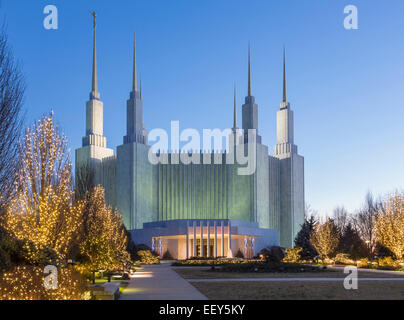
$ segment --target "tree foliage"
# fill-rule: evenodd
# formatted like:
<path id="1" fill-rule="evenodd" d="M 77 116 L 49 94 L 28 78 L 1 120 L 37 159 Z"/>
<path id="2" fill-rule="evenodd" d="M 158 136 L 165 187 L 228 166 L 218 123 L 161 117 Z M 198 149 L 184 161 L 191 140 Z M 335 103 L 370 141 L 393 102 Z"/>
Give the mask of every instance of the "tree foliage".
<path id="1" fill-rule="evenodd" d="M 317 254 L 317 252 L 313 246 L 310 241 L 311 236 L 315 228 L 315 226 L 317 222 L 314 216 L 312 215 L 308 218 L 306 217 L 305 221 L 295 239 L 295 247 L 302 248 L 302 250 L 300 254 L 302 259 L 307 260 L 313 259 Z"/>
<path id="2" fill-rule="evenodd" d="M 31 263 L 38 263 L 46 252 L 51 251 L 57 255 L 58 260 L 66 259 L 72 248 L 77 242 L 82 220 L 82 207 L 80 203 L 74 204 L 74 193 L 72 183 L 71 163 L 67 149 L 67 140 L 54 123 L 53 116 L 49 115 L 42 118 L 31 127 L 27 129 L 19 149 L 19 162 L 12 197 L 1 222 L 8 235 L 23 242 L 23 248 L 27 255 L 25 258 Z"/>
<path id="3" fill-rule="evenodd" d="M 384 246 L 394 253 L 397 259 L 401 259 L 404 254 L 404 195 L 397 193 L 389 198 L 385 210 L 379 212 L 379 213 L 375 219 L 375 224 L 377 232 L 377 240 Z"/>
<path id="4" fill-rule="evenodd" d="M 286 256 L 283 260 L 283 262 L 298 263 L 301 258 L 302 248 L 288 248 L 290 249 L 286 249 Z"/>
<path id="5" fill-rule="evenodd" d="M 366 257 L 368 254 L 368 250 L 365 243 L 361 238 L 358 232 L 354 228 L 351 223 L 348 223 L 341 235 L 338 250 L 341 253 L 347 254 L 351 258 L 356 260 L 362 258 Z"/>
<path id="6" fill-rule="evenodd" d="M 324 224 L 317 223 L 315 228 L 310 238 L 311 243 L 318 253 L 322 258 L 330 258 L 335 252 L 339 244 L 338 231 L 332 219 L 328 219 Z"/>
<path id="7" fill-rule="evenodd" d="M 80 259 L 87 270 L 113 270 L 122 269 L 123 264 L 130 263 L 130 256 L 126 249 L 128 240 L 121 216 L 117 210 L 114 210 L 106 204 L 103 187 L 98 186 L 88 193 L 85 202 L 83 221 L 83 240 L 80 245 Z"/>

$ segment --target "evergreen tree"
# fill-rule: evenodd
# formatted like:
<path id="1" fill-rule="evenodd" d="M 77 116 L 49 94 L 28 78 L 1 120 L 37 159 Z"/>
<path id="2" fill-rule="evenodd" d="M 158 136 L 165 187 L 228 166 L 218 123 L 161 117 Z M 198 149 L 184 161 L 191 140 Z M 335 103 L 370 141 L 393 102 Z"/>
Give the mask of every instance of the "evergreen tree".
<path id="1" fill-rule="evenodd" d="M 313 259 L 317 254 L 316 250 L 315 250 L 310 241 L 310 238 L 317 222 L 314 216 L 310 216 L 309 218 L 306 218 L 304 223 L 300 231 L 297 235 L 295 239 L 295 247 L 299 247 L 302 248 L 301 257 L 304 261 L 305 260 Z"/>
<path id="2" fill-rule="evenodd" d="M 366 257 L 368 253 L 367 247 L 365 243 L 361 238 L 359 234 L 353 227 L 351 223 L 348 223 L 343 232 L 340 239 L 339 252 L 349 254 L 351 258 L 355 260 Z"/>

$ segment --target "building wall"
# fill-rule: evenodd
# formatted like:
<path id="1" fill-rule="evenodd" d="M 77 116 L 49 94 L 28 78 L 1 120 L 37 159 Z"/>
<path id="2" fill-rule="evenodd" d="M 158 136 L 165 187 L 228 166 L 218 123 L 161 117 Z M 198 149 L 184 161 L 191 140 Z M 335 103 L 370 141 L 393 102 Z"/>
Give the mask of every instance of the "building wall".
<path id="1" fill-rule="evenodd" d="M 169 164 L 160 164 L 156 165 L 158 180 L 158 219 L 161 221 L 165 220 L 186 219 L 208 219 L 212 218 L 223 219 L 228 217 L 227 169 L 224 160 L 219 164 L 214 164 L 212 159 L 212 164 L 171 164 L 171 155 L 169 155 Z"/>
<path id="2" fill-rule="evenodd" d="M 158 220 L 157 209 L 157 174 L 156 167 L 150 164 L 148 160 L 148 151 L 150 147 L 143 144 L 135 143 L 128 143 L 117 147 L 116 177 L 116 199 L 117 207 L 122 215 L 125 226 L 129 229 L 138 229 L 142 228 L 144 223 Z"/>
<path id="3" fill-rule="evenodd" d="M 214 157 L 222 154 L 208 154 L 212 157 L 211 164 L 190 164 L 186 165 L 181 163 L 177 164 L 171 164 L 171 155 L 169 155 L 169 164 L 159 164 L 155 166 L 157 171 L 157 180 L 158 216 L 158 221 L 181 219 L 230 219 L 250 221 L 255 221 L 252 214 L 253 206 L 253 189 L 252 180 L 253 176 L 239 176 L 237 173 L 237 165 L 226 164 L 226 160 L 224 156 L 219 164 L 214 163 Z"/>
<path id="4" fill-rule="evenodd" d="M 280 200 L 281 204 L 280 209 L 281 216 L 280 217 L 281 226 L 280 231 L 281 238 L 280 239 L 280 245 L 284 247 L 294 247 L 294 240 L 304 221 L 304 158 L 296 154 L 292 154 L 291 157 L 280 160 Z"/>
<path id="5" fill-rule="evenodd" d="M 281 214 L 280 203 L 281 205 L 280 196 L 280 160 L 274 157 L 268 156 L 269 176 L 268 180 L 269 188 L 269 228 L 271 229 L 280 230 L 281 222 Z"/>
<path id="6" fill-rule="evenodd" d="M 107 204 L 114 208 L 118 207 L 117 206 L 116 201 L 116 156 L 112 156 L 103 159 L 101 165 L 102 179 L 105 192 L 105 197 Z"/>
<path id="7" fill-rule="evenodd" d="M 304 175 L 304 157 L 296 154 L 292 157 L 293 165 L 293 192 L 292 190 L 293 198 L 293 216 L 294 214 L 293 221 L 293 242 L 298 232 L 302 229 L 301 228 L 304 223 L 305 203 L 305 198 Z"/>
<path id="8" fill-rule="evenodd" d="M 269 172 L 268 151 L 268 147 L 261 144 L 257 144 L 257 160 L 255 178 L 255 192 L 256 210 L 256 222 L 258 222 L 260 228 L 270 228 L 270 212 L 269 181 Z"/>
<path id="9" fill-rule="evenodd" d="M 114 151 L 111 149 L 103 147 L 91 145 L 87 145 L 75 150 L 75 156 L 76 184 L 78 176 L 79 178 L 78 171 L 82 168 L 89 168 L 93 173 L 94 177 L 94 181 L 96 185 L 104 185 L 108 182 L 104 179 L 104 175 L 102 165 L 103 159 L 105 159 L 113 156 Z M 115 183 L 111 181 L 111 183 Z"/>

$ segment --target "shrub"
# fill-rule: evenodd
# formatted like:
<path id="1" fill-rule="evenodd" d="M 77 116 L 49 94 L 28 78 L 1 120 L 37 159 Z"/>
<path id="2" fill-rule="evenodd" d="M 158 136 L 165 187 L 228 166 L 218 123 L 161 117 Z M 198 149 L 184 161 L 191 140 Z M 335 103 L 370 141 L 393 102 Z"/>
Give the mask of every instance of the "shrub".
<path id="1" fill-rule="evenodd" d="M 301 257 L 301 253 L 303 249 L 301 248 L 292 248 L 286 250 L 286 257 L 282 260 L 285 262 L 290 262 L 294 263 L 299 262 Z"/>
<path id="2" fill-rule="evenodd" d="M 140 260 L 141 264 L 145 264 L 147 265 L 154 264 L 158 264 L 160 263 L 159 258 L 152 254 L 152 252 L 148 250 L 141 250 L 137 252 L 137 254 L 140 258 Z"/>
<path id="3" fill-rule="evenodd" d="M 327 265 L 333 265 L 335 264 L 335 260 L 333 259 L 328 258 L 324 258 L 324 263 Z"/>
<path id="4" fill-rule="evenodd" d="M 216 271 L 221 272 L 231 272 L 254 273 L 293 273 L 316 272 L 322 272 L 328 270 L 313 266 L 309 266 L 293 263 L 275 263 L 271 262 L 255 261 L 257 262 L 237 263 L 231 263 L 223 265 L 221 268 L 216 268 L 212 270 L 212 272 Z"/>
<path id="5" fill-rule="evenodd" d="M 337 254 L 335 258 L 334 257 L 335 263 L 340 264 L 350 265 L 355 264 L 355 261 L 352 259 L 351 258 L 349 254 L 348 254 L 341 253 Z"/>
<path id="6" fill-rule="evenodd" d="M 171 254 L 169 250 L 167 250 L 163 255 L 162 259 L 165 260 L 174 260 L 174 259 Z"/>
<path id="7" fill-rule="evenodd" d="M 279 263 L 284 259 L 285 255 L 284 251 L 281 247 L 275 246 L 271 246 L 273 247 L 268 247 L 261 250 L 258 255 L 260 257 L 264 260 L 268 262 L 272 262 Z"/>
<path id="8" fill-rule="evenodd" d="M 398 265 L 398 263 L 391 257 L 383 257 L 385 258 L 380 258 L 378 259 L 378 263 L 380 267 L 397 267 Z"/>
<path id="9" fill-rule="evenodd" d="M 357 264 L 358 267 L 367 267 L 369 266 L 369 262 L 368 258 L 362 258 L 362 260 L 361 258 Z"/>
<path id="10" fill-rule="evenodd" d="M 242 251 L 239 249 L 236 254 L 235 257 L 236 258 L 240 258 L 244 259 L 244 255 Z"/>

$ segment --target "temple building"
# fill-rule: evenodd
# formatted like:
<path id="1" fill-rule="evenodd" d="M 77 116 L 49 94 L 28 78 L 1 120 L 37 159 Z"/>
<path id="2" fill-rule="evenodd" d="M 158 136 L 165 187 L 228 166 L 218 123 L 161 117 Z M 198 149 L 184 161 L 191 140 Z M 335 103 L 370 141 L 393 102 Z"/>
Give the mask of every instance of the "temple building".
<path id="1" fill-rule="evenodd" d="M 238 170 L 242 165 L 227 160 L 235 154 L 227 151 L 192 151 L 192 155 L 200 157 L 200 163 L 184 163 L 178 160 L 180 153 L 177 149 L 158 154 L 159 158 L 164 156 L 167 161 L 154 164 L 148 158 L 152 147 L 148 142 L 148 135 L 143 118 L 143 101 L 141 83 L 138 90 L 136 63 L 136 46 L 134 40 L 132 89 L 126 107 L 127 113 L 126 134 L 123 138 L 123 144 L 117 147 L 116 151 L 107 147 L 106 138 L 103 134 L 103 105 L 97 85 L 96 26 L 94 22 L 92 89 L 86 107 L 86 129 L 81 148 L 76 150 L 76 184 L 85 176 L 91 176 L 92 184 L 103 185 L 108 204 L 117 209 L 122 214 L 125 226 L 131 233 L 136 244 L 146 244 L 161 255 L 168 250 L 175 259 L 184 259 L 195 256 L 212 257 L 233 257 L 240 251 L 246 257 L 253 257 L 264 247 L 278 245 L 286 248 L 293 247 L 295 237 L 304 221 L 304 158 L 298 154 L 298 149 L 294 142 L 294 123 L 293 114 L 286 93 L 286 73 L 285 54 L 283 65 L 283 100 L 277 113 L 277 140 L 273 155 L 269 155 L 268 146 L 261 143 L 258 126 L 258 106 L 252 93 L 250 53 L 248 57 L 248 89 L 242 109 L 242 129 L 237 128 L 236 107 L 236 98 L 234 102 L 233 129 L 229 141 L 248 150 L 254 148 L 254 172 L 248 175 L 240 175 Z M 255 134 L 254 139 L 250 139 L 247 133 L 251 129 Z M 208 164 L 201 159 L 211 159 Z"/>

